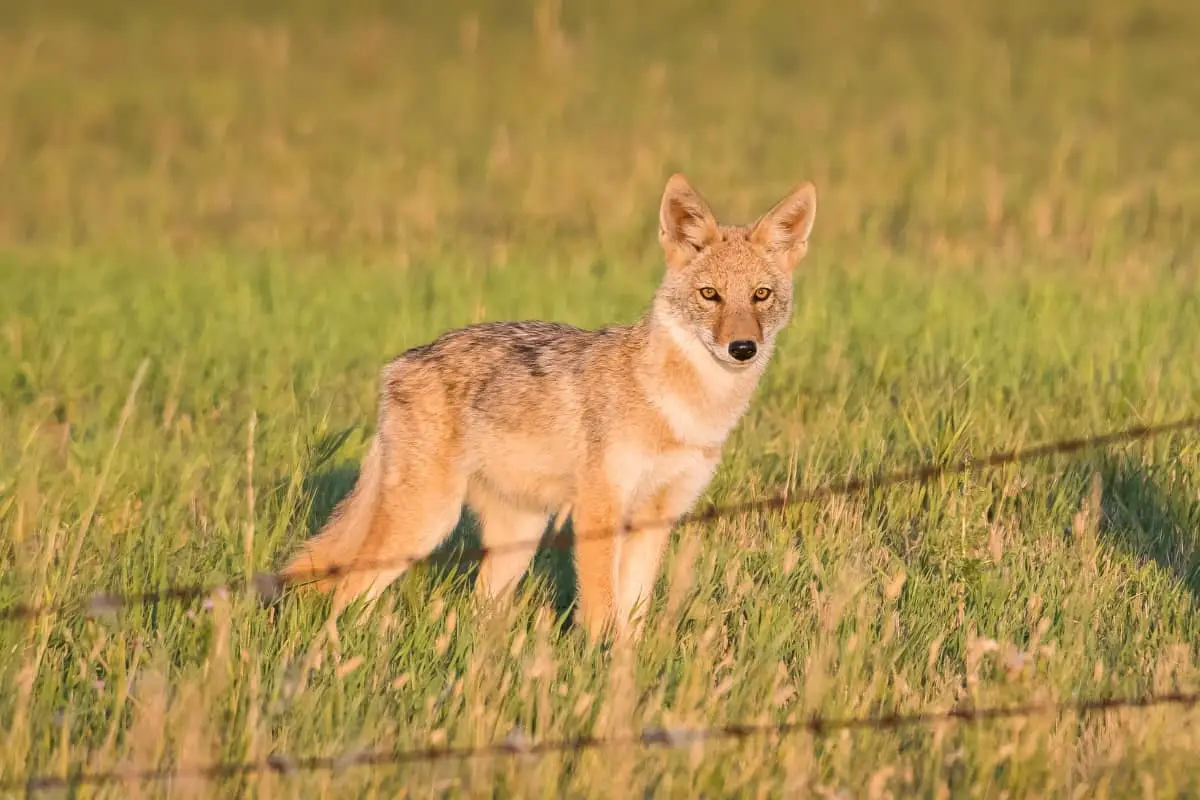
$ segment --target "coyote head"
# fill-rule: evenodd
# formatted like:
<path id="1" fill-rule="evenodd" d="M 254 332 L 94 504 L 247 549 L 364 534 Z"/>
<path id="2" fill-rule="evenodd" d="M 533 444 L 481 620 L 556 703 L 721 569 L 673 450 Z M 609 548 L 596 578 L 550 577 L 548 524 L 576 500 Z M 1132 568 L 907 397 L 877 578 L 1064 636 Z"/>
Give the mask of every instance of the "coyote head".
<path id="1" fill-rule="evenodd" d="M 788 322 L 792 309 L 794 268 L 805 255 L 816 211 L 815 187 L 806 181 L 752 225 L 726 227 L 717 223 L 704 198 L 678 173 L 669 179 L 661 201 L 659 239 L 665 253 L 667 273 L 655 299 L 654 316 L 679 334 L 696 338 L 718 363 L 731 370 L 745 369 L 768 358 L 776 335 Z"/>

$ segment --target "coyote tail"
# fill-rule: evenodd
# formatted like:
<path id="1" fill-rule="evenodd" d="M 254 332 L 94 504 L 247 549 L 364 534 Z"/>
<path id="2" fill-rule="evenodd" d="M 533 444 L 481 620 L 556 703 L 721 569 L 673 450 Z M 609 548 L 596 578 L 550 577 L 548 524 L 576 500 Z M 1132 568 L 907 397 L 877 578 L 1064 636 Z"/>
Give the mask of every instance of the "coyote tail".
<path id="1" fill-rule="evenodd" d="M 349 570 L 355 567 L 354 562 L 373 519 L 380 490 L 382 463 L 381 444 L 377 435 L 373 440 L 363 461 L 360 474 L 351 493 L 339 502 L 329 520 L 319 534 L 305 542 L 301 550 L 281 571 L 280 576 L 285 583 L 298 583 L 312 586 L 322 592 L 328 592 L 339 584 L 342 577 L 336 574 L 339 569 Z"/>

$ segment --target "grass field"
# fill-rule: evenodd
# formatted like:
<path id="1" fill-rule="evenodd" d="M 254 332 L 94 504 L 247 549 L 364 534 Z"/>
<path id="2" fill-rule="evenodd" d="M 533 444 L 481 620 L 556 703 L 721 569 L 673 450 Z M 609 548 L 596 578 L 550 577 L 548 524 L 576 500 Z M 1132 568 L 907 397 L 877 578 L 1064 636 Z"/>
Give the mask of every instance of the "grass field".
<path id="1" fill-rule="evenodd" d="M 667 174 L 682 169 L 728 221 L 747 221 L 801 180 L 815 180 L 821 204 L 791 326 L 748 416 L 736 430 L 706 502 L 736 503 L 854 475 L 1193 414 L 1200 403 L 1200 7 L 1162 0 L 785 3 L 445 4 L 153 4 L 54 1 L 0 12 L 0 609 L 233 578 L 277 567 L 351 485 L 373 424 L 377 370 L 389 357 L 446 329 L 482 319 L 549 318 L 587 326 L 635 319 L 660 277 L 656 208 Z M 321 600 L 291 595 L 269 610 L 241 597 L 0 624 L 0 781 L 94 770 L 492 743 L 516 731 L 534 741 L 642 729 L 776 721 L 1200 688 L 1200 436 L 1191 435 L 680 529 L 671 550 L 647 636 L 633 655 L 592 650 L 567 620 L 574 593 L 570 554 L 542 553 L 513 610 L 498 618 L 473 602 L 469 564 L 419 568 L 396 585 L 372 617 L 329 640 Z M 1200 793 L 1200 710 L 1173 708 L 657 748 L 306 773 L 84 788 L 78 796 L 484 796 L 1175 796 Z M 456 543 L 475 537 L 466 518 Z"/>

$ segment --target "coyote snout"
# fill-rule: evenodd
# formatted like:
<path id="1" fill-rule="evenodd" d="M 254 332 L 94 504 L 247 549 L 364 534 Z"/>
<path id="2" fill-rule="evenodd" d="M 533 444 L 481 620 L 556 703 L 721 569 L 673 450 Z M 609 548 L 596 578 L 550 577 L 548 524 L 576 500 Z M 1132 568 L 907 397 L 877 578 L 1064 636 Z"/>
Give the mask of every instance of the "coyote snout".
<path id="1" fill-rule="evenodd" d="M 718 349 L 725 351 L 719 355 L 720 360 L 726 361 L 731 358 L 740 366 L 746 365 L 754 359 L 762 345 L 765 335 L 763 323 L 767 317 L 761 313 L 766 309 L 757 309 L 750 301 L 738 302 L 737 298 L 722 296 L 719 301 L 723 307 L 717 309 L 718 319 L 714 339 Z"/>
<path id="2" fill-rule="evenodd" d="M 731 342 L 728 348 L 729 354 L 738 361 L 743 362 L 753 359 L 757 352 L 757 343 L 752 340 L 736 340 Z"/>
<path id="3" fill-rule="evenodd" d="M 590 331 L 547 322 L 483 323 L 447 333 L 430 344 L 409 350 L 384 367 L 380 383 L 378 428 L 355 487 L 319 536 L 309 541 L 283 572 L 291 581 L 317 578 L 316 587 L 335 590 L 335 611 L 360 595 L 372 600 L 413 562 L 426 556 L 454 529 L 464 504 L 476 513 L 486 549 L 477 584 L 485 598 L 506 594 L 525 571 L 551 516 L 569 506 L 575 534 L 581 617 L 590 632 L 600 633 L 614 623 L 620 633 L 638 634 L 673 522 L 689 511 L 710 481 L 728 434 L 742 416 L 791 311 L 793 270 L 806 253 L 816 207 L 814 186 L 804 183 L 751 226 L 721 226 L 701 196 L 678 174 L 668 181 L 659 207 L 659 237 L 668 267 L 648 313 L 635 324 Z"/>

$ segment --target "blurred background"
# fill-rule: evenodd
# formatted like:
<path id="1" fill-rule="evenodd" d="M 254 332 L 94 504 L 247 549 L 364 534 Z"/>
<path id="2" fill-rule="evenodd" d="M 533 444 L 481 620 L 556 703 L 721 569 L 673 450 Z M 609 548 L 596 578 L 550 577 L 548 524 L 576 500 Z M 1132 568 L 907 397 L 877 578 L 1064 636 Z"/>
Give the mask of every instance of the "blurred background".
<path id="1" fill-rule="evenodd" d="M 654 246 L 654 207 L 667 173 L 682 169 L 726 216 L 745 219 L 797 181 L 812 178 L 821 190 L 821 246 L 847 265 L 881 249 L 950 262 L 1064 259 L 1079 268 L 1138 255 L 1177 264 L 1192 253 L 1198 195 L 1199 11 L 1179 0 L 940 2 L 933 0 L 853 0 L 843 3 L 560 2 L 295 2 L 45 0 L 6 4 L 0 19 L 0 170 L 0 245 L 31 250 L 76 247 L 122 250 L 273 250 L 326 259 L 348 255 L 396 262 L 447 248 L 494 261 L 514 247 L 638 252 Z"/>

